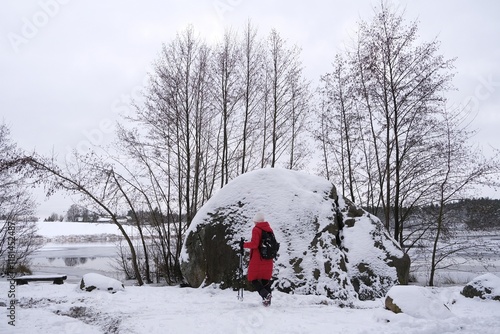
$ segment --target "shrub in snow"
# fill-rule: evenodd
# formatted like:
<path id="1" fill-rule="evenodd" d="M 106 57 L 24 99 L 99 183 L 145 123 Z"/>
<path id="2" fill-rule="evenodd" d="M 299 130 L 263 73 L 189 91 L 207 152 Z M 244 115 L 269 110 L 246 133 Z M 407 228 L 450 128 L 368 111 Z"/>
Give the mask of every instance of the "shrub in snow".
<path id="1" fill-rule="evenodd" d="M 423 287 L 413 286 L 394 286 L 389 291 L 385 299 L 385 307 L 395 313 L 404 313 L 416 318 L 429 319 L 443 319 L 451 317 L 453 315 L 447 306 L 429 289 Z"/>
<path id="2" fill-rule="evenodd" d="M 493 274 L 488 273 L 475 278 L 464 287 L 461 294 L 469 298 L 479 297 L 482 299 L 490 299 L 500 301 L 500 278 Z"/>
<path id="3" fill-rule="evenodd" d="M 187 232 L 181 256 L 181 267 L 184 277 L 191 286 L 196 287 L 217 283 L 223 288 L 238 287 L 239 241 L 241 237 L 249 239 L 253 228 L 252 217 L 259 211 L 264 213 L 281 245 L 278 258 L 275 262 L 275 288 L 281 291 L 299 294 L 314 294 L 347 301 L 356 298 L 364 300 L 383 296 L 396 283 L 406 284 L 410 265 L 409 257 L 403 253 L 395 241 L 386 233 L 382 224 L 378 219 L 337 194 L 336 188 L 328 180 L 301 172 L 274 168 L 267 168 L 244 174 L 236 178 L 219 191 L 202 207 L 194 218 Z M 248 255 L 246 251 L 245 260 L 247 269 Z"/>
<path id="4" fill-rule="evenodd" d="M 92 291 L 96 289 L 98 290 L 107 291 L 113 293 L 124 290 L 124 285 L 118 280 L 94 273 L 88 273 L 83 276 L 80 285 L 80 289 L 88 292 Z"/>

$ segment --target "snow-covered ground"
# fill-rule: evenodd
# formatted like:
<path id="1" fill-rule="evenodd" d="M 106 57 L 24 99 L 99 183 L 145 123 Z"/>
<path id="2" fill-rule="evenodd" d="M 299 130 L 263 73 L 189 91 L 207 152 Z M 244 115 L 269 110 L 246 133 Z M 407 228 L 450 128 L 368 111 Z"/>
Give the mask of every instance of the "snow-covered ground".
<path id="1" fill-rule="evenodd" d="M 27 285 L 12 286 L 6 277 L 0 279 L 0 333 L 204 333 L 343 333 L 406 333 L 466 333 L 497 334 L 500 328 L 500 302 L 496 301 L 464 298 L 460 293 L 464 284 L 438 288 L 426 288 L 433 297 L 436 304 L 444 305 L 450 310 L 451 316 L 440 317 L 432 312 L 422 312 L 422 308 L 430 306 L 409 299 L 406 314 L 395 314 L 385 309 L 383 299 L 367 302 L 359 302 L 355 308 L 341 308 L 327 298 L 318 296 L 290 295 L 275 291 L 271 307 L 264 308 L 257 293 L 245 291 L 244 301 L 238 301 L 236 291 L 221 290 L 213 286 L 198 289 L 162 286 L 133 286 L 131 282 L 126 282 L 125 290 L 113 294 L 103 291 L 84 292 L 80 290 L 77 278 L 92 271 L 92 267 L 78 266 L 62 267 L 68 279 L 64 285 L 54 285 L 49 282 L 31 282 Z M 39 223 L 41 236 L 50 237 L 106 233 L 113 234 L 114 225 L 106 224 L 100 225 L 80 223 Z M 83 251 L 84 255 L 91 251 L 98 255 L 111 256 L 110 250 L 100 249 L 105 243 L 50 243 L 39 253 L 40 257 L 81 257 L 75 250 Z M 469 277 L 479 276 L 481 272 L 471 271 L 464 273 Z M 14 297 L 17 301 L 14 310 L 8 308 Z M 57 272 L 57 264 L 54 260 L 51 265 L 55 266 L 53 272 Z M 15 327 L 9 324 L 11 313 Z M 35 270 L 35 274 L 45 273 Z"/>
<path id="2" fill-rule="evenodd" d="M 8 324 L 7 307 L 2 304 L 0 311 L 0 333 L 201 333 L 205 334 L 220 333 L 338 333 L 346 334 L 355 333 L 466 333 L 497 334 L 500 327 L 500 301 L 470 299 L 460 296 L 460 287 L 428 289 L 436 298 L 450 309 L 452 316 L 440 318 L 430 314 L 423 316 L 419 309 L 427 305 L 411 304 L 410 314 L 395 314 L 384 308 L 383 300 L 359 303 L 357 308 L 340 308 L 324 297 L 296 295 L 291 295 L 275 292 L 271 307 L 266 308 L 262 306 L 256 293 L 245 292 L 244 301 L 238 301 L 236 292 L 211 287 L 194 289 L 174 287 L 136 286 L 126 286 L 125 290 L 112 294 L 103 291 L 81 292 L 76 284 L 53 285 L 45 282 L 33 282 L 28 285 L 15 286 L 15 294 L 19 301 L 15 309 L 15 328 Z M 0 282 L 0 302 L 9 305 L 7 295 L 9 284 L 3 278 Z"/>

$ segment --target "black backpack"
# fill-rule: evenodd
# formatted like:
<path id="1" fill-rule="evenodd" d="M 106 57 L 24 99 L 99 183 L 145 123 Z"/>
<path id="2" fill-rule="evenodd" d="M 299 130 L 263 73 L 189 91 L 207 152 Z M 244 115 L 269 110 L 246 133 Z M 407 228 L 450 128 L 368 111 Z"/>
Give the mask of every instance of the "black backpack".
<path id="1" fill-rule="evenodd" d="M 259 247 L 259 251 L 262 259 L 276 259 L 280 245 L 276 240 L 274 233 L 265 231 L 261 229 L 262 230 L 262 234 L 260 243 Z"/>

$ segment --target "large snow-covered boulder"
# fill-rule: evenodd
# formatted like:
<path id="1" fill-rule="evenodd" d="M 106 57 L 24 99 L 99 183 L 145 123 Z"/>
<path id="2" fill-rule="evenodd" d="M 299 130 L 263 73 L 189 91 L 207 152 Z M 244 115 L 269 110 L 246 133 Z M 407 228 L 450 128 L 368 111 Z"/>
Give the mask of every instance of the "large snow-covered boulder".
<path id="1" fill-rule="evenodd" d="M 187 231 L 181 257 L 181 269 L 187 282 L 194 287 L 218 283 L 222 288 L 237 287 L 239 283 L 237 275 L 239 262 L 238 241 L 243 237 L 247 240 L 251 237 L 252 219 L 256 212 L 263 212 L 271 225 L 281 246 L 273 275 L 276 279 L 274 285 L 278 290 L 291 293 L 324 295 L 330 298 L 351 301 L 357 298 L 362 300 L 382 297 L 395 283 L 407 283 L 410 260 L 401 250 L 395 241 L 386 233 L 380 220 L 338 195 L 336 189 L 328 180 L 302 172 L 282 169 L 266 168 L 244 174 L 236 178 L 215 194 L 198 212 Z M 249 259 L 246 252 L 245 269 Z"/>
<path id="2" fill-rule="evenodd" d="M 90 292 L 94 290 L 99 290 L 106 291 L 111 293 L 115 293 L 118 291 L 123 291 L 124 287 L 123 283 L 115 279 L 104 276 L 99 274 L 93 273 L 88 273 L 83 276 L 81 280 L 79 288 L 84 291 Z"/>
<path id="3" fill-rule="evenodd" d="M 427 319 L 445 319 L 453 316 L 452 312 L 449 309 L 431 289 L 417 286 L 394 286 L 389 291 L 385 299 L 385 307 L 395 313 L 404 313 L 416 318 Z"/>
<path id="4" fill-rule="evenodd" d="M 461 293 L 463 296 L 470 298 L 478 297 L 482 299 L 490 299 L 500 301 L 500 278 L 494 274 L 488 273 L 475 278 L 464 287 Z"/>

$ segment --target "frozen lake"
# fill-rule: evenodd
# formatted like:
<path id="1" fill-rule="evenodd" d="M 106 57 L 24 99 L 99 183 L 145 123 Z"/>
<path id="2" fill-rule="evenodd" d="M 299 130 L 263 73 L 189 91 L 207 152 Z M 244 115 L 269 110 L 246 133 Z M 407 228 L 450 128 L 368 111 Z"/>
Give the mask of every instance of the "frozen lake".
<path id="1" fill-rule="evenodd" d="M 120 233 L 115 225 L 109 224 L 58 222 L 38 222 L 39 235 L 52 240 L 30 257 L 31 261 L 31 268 L 34 274 L 62 274 L 68 276 L 67 282 L 78 282 L 84 274 L 92 272 L 123 280 L 124 276 L 117 267 L 118 249 L 118 241 L 109 241 L 120 237 Z M 438 270 L 436 280 L 440 285 L 444 282 L 453 283 L 466 283 L 475 276 L 488 272 L 494 273 L 500 276 L 500 255 L 498 251 L 500 242 L 500 235 L 494 232 L 470 235 L 466 232 L 461 238 L 474 238 L 476 243 L 487 247 L 488 251 L 482 250 L 476 254 L 473 249 L 468 249 L 468 256 L 459 252 L 445 262 L 451 261 L 446 269 Z M 418 249 L 410 253 L 412 260 L 412 274 L 419 282 L 424 284 L 428 280 L 429 272 L 427 266 L 430 258 L 420 256 Z M 129 235 L 133 237 L 138 234 L 132 226 L 125 226 Z M 474 248 L 472 241 L 470 247 Z"/>
<path id="2" fill-rule="evenodd" d="M 117 255 L 117 247 L 115 243 L 105 242 L 96 242 L 94 243 L 61 243 L 63 244 L 55 243 L 48 243 L 31 257 L 34 258 L 62 258 L 60 257 L 68 258 L 77 257 L 92 258 L 113 257 Z"/>
<path id="3" fill-rule="evenodd" d="M 30 257 L 31 261 L 31 268 L 34 274 L 61 274 L 69 276 L 67 281 L 74 283 L 79 281 L 84 274 L 93 272 L 115 278 L 122 279 L 122 275 L 117 267 L 117 247 L 116 243 L 106 242 L 98 242 L 94 243 L 48 243 Z"/>
<path id="4" fill-rule="evenodd" d="M 37 222 L 38 234 L 48 240 L 45 245 L 30 257 L 33 274 L 62 274 L 68 276 L 67 282 L 77 283 L 84 274 L 92 272 L 123 280 L 123 275 L 117 267 L 118 249 L 118 240 L 122 238 L 121 234 L 116 225 L 105 223 L 54 222 Z M 136 232 L 133 226 L 126 225 L 125 228 L 129 236 L 134 237 Z"/>
<path id="5" fill-rule="evenodd" d="M 38 233 L 47 243 L 30 257 L 31 264 L 30 268 L 34 274 L 60 274 L 68 276 L 67 282 L 76 283 L 80 281 L 82 276 L 88 273 L 97 273 L 124 281 L 125 277 L 118 264 L 120 243 L 128 249 L 121 232 L 115 224 L 105 223 L 59 222 L 37 222 Z M 139 233 L 133 225 L 121 225 L 136 246 L 139 242 Z M 136 252 L 141 252 L 136 247 Z"/>

